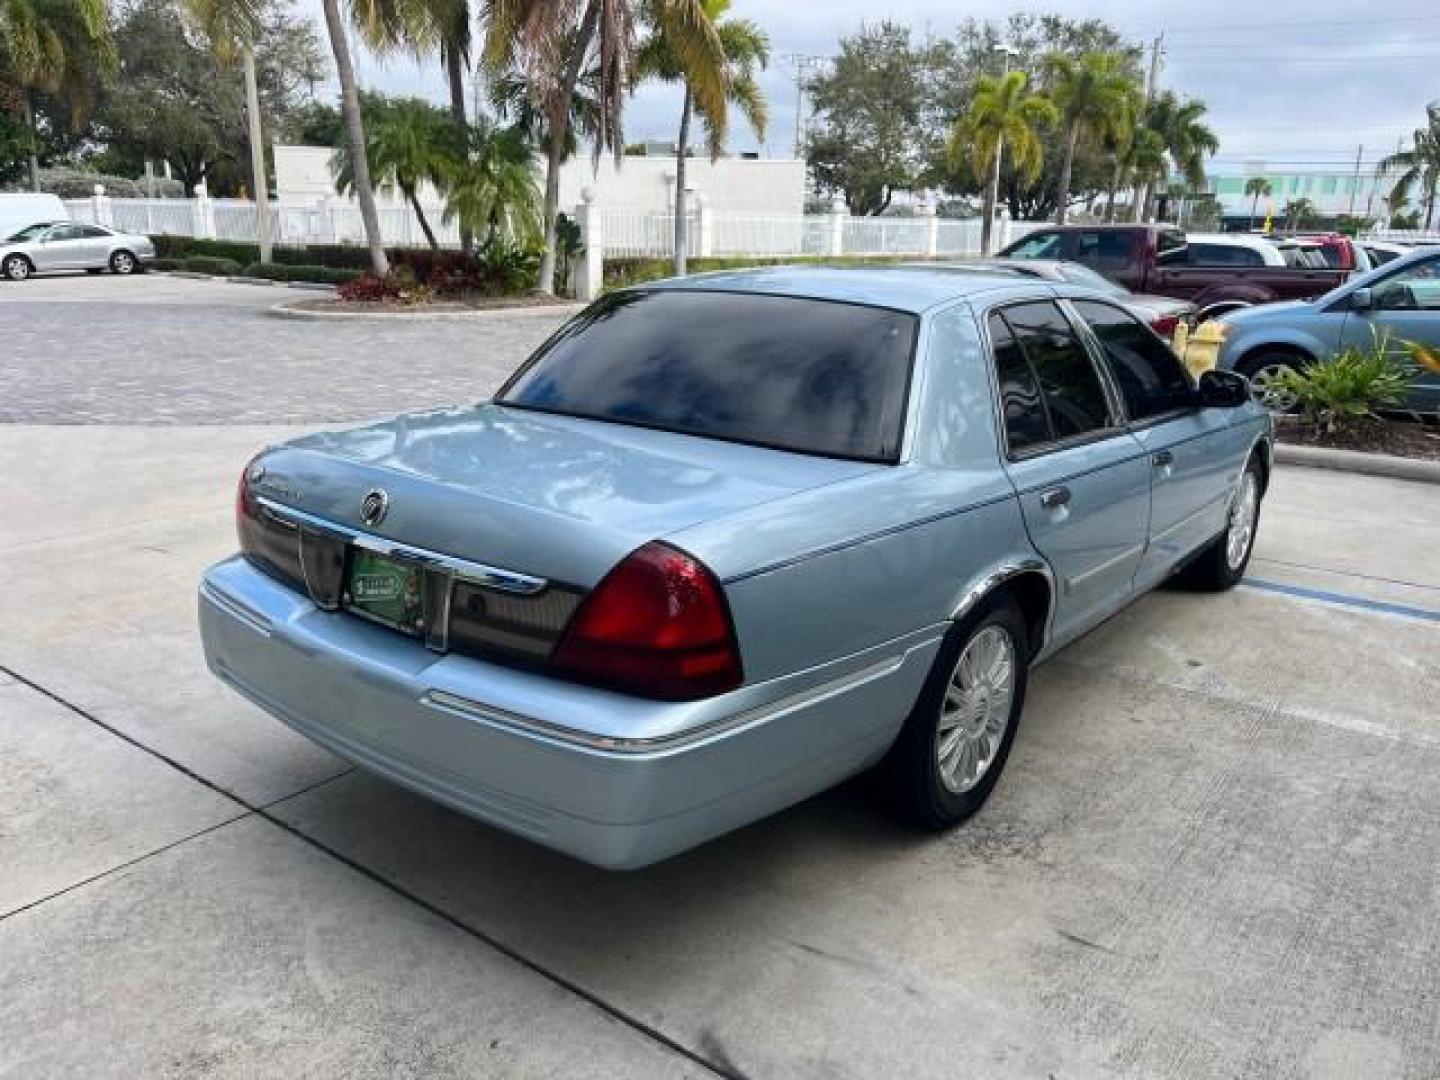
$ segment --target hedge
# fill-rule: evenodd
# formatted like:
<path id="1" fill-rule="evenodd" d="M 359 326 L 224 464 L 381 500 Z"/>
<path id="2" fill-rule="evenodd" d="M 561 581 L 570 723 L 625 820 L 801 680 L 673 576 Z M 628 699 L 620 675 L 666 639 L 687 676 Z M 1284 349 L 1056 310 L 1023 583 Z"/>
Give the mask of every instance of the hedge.
<path id="1" fill-rule="evenodd" d="M 277 246 L 272 249 L 273 263 L 292 266 L 317 266 L 338 269 L 365 271 L 371 267 L 368 247 L 356 245 L 333 245 Z M 260 255 L 258 245 L 235 241 L 215 240 L 169 235 L 152 236 L 157 255 L 164 258 L 183 258 L 191 256 L 211 256 L 231 259 L 243 265 L 259 263 Z M 392 256 L 407 251 L 430 251 L 426 249 L 390 249 Z"/>
<path id="2" fill-rule="evenodd" d="M 239 274 L 241 270 L 241 264 L 235 260 L 221 257 L 195 255 L 180 260 L 180 266 L 184 271 L 207 274 L 218 276 L 231 276 Z"/>
<path id="3" fill-rule="evenodd" d="M 846 266 L 927 262 L 925 255 L 835 256 L 743 257 L 687 257 L 687 272 L 691 273 L 785 265 Z M 671 258 L 623 257 L 606 259 L 604 263 L 603 286 L 609 290 L 674 276 Z"/>
<path id="4" fill-rule="evenodd" d="M 245 276 L 284 282 L 300 282 L 339 285 L 363 276 L 363 270 L 317 265 L 294 265 L 277 263 L 265 264 L 255 262 L 247 266 L 244 271 Z"/>

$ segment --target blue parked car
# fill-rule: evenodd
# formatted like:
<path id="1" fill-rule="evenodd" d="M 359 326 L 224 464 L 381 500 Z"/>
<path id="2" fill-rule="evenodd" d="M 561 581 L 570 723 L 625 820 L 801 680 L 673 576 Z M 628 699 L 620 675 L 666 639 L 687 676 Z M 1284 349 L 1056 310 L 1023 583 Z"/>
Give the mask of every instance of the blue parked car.
<path id="1" fill-rule="evenodd" d="M 1216 367 L 1247 375 L 1261 401 L 1280 413 L 1295 407 L 1294 398 L 1273 382 L 1278 371 L 1324 360 L 1347 348 L 1369 349 L 1382 338 L 1395 358 L 1405 360 L 1404 342 L 1412 341 L 1440 349 L 1440 248 L 1428 247 L 1398 257 L 1328 293 L 1309 300 L 1267 304 L 1226 314 L 1213 325 L 1223 336 Z M 1440 375 L 1418 368 L 1404 408 L 1423 413 L 1440 413 Z"/>
<path id="2" fill-rule="evenodd" d="M 262 708 L 336 753 L 463 812 L 607 868 L 641 867 L 773 812 L 879 763 L 918 822 L 941 829 L 974 814 L 994 788 L 1016 734 L 1030 667 L 1177 572 L 1206 589 L 1233 586 L 1248 562 L 1271 463 L 1271 423 L 1238 375 L 1210 372 L 1196 386 L 1162 340 L 1111 298 L 1064 284 L 955 270 L 775 268 L 678 279 L 610 294 L 561 328 L 489 402 L 296 439 L 264 451 L 242 470 L 236 505 L 241 553 L 207 570 L 200 591 L 201 634 L 212 671 Z"/>

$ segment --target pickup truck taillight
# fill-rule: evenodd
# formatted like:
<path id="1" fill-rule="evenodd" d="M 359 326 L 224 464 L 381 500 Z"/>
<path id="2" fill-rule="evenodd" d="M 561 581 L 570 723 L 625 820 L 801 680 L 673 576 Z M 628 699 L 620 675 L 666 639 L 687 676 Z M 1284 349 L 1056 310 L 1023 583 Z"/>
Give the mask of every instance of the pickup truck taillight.
<path id="1" fill-rule="evenodd" d="M 671 700 L 688 700 L 717 694 L 738 686 L 744 677 L 731 619 L 721 586 L 709 569 L 686 553 L 661 543 L 647 543 L 620 562 L 583 601 L 551 658 L 550 669 L 558 675 L 647 697 Z"/>
<path id="2" fill-rule="evenodd" d="M 1155 332 L 1168 341 L 1172 338 L 1180 322 L 1179 316 L 1175 314 L 1166 314 L 1158 316 L 1151 320 L 1150 325 Z"/>

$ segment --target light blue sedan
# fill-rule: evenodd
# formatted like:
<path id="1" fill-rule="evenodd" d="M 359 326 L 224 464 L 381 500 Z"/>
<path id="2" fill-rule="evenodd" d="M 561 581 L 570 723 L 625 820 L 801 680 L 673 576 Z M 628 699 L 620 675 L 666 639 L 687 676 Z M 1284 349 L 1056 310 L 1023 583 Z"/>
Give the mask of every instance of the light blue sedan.
<path id="1" fill-rule="evenodd" d="M 1267 304 L 1224 315 L 1211 329 L 1224 335 L 1216 366 L 1249 376 L 1259 398 L 1278 412 L 1294 407 L 1294 399 L 1273 381 L 1278 372 L 1328 358 L 1347 348 L 1370 349 L 1381 339 L 1396 360 L 1407 360 L 1404 344 L 1409 340 L 1440 350 L 1440 248 L 1429 247 L 1398 257 L 1330 292 L 1310 300 Z M 1440 375 L 1418 368 L 1404 407 L 1417 412 L 1440 413 Z"/>
<path id="2" fill-rule="evenodd" d="M 557 332 L 489 402 L 289 441 L 264 451 L 243 469 L 236 501 L 240 553 L 206 571 L 200 590 L 201 635 L 212 672 L 264 709 L 336 753 L 460 811 L 607 868 L 635 868 L 679 852 L 880 764 L 917 822 L 943 829 L 976 812 L 996 785 L 1016 734 L 1031 667 L 1159 583 L 1178 575 L 1202 588 L 1229 588 L 1245 571 L 1271 466 L 1271 424 L 1239 376 L 1210 372 L 1196 386 L 1162 340 L 1112 299 L 1074 286 L 955 270 L 777 268 L 684 278 L 607 295 Z"/>

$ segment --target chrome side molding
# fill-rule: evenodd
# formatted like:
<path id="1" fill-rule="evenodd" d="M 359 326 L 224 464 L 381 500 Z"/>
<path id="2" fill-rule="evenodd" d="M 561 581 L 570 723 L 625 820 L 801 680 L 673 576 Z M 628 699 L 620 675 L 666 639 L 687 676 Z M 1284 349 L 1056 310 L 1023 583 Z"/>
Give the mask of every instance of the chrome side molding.
<path id="1" fill-rule="evenodd" d="M 380 555 L 408 561 L 462 580 L 500 591 L 527 596 L 539 594 L 549 586 L 549 580 L 456 557 L 428 549 L 402 543 L 359 530 L 277 502 L 263 496 L 255 496 L 256 500 L 268 513 L 297 526 L 301 525 L 332 535 L 356 546 Z"/>

